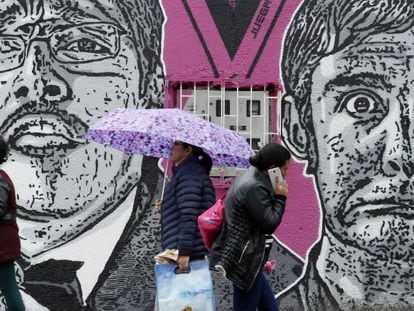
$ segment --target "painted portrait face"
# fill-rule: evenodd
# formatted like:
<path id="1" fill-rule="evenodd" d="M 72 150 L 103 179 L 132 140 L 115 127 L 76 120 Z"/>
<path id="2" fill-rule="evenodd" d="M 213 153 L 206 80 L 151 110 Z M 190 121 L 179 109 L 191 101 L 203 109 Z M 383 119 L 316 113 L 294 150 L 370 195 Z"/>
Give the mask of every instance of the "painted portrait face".
<path id="1" fill-rule="evenodd" d="M 1 134 L 10 141 L 11 151 L 8 163 L 4 167 L 10 174 L 15 182 L 19 212 L 19 222 L 23 253 L 29 256 L 38 254 L 74 238 L 100 220 L 117 207 L 125 196 L 136 184 L 140 178 L 141 156 L 130 157 L 116 150 L 84 140 L 84 135 L 90 125 L 109 112 L 118 107 L 139 108 L 143 106 L 138 97 L 140 72 L 138 68 L 144 45 L 133 45 L 133 39 L 126 34 L 127 26 L 109 18 L 96 3 L 88 1 L 10 1 L 0 2 L 0 124 Z"/>
<path id="2" fill-rule="evenodd" d="M 366 251 L 385 260 L 406 260 L 414 255 L 414 164 L 413 160 L 414 126 L 414 72 L 412 68 L 412 56 L 414 52 L 414 32 L 410 30 L 404 33 L 380 34 L 371 36 L 353 46 L 322 59 L 312 76 L 311 100 L 312 120 L 314 131 L 314 148 L 317 155 L 317 163 L 315 176 L 324 211 L 325 227 L 340 240 Z"/>

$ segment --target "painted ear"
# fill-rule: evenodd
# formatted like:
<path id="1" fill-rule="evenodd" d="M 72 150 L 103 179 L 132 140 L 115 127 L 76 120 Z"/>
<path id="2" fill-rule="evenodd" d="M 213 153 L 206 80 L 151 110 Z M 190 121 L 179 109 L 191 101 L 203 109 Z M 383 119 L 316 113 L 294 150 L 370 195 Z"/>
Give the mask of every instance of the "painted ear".
<path id="1" fill-rule="evenodd" d="M 149 108 L 160 108 L 163 106 L 164 100 L 164 80 L 165 78 L 163 69 L 160 63 L 156 67 L 155 73 L 148 77 L 150 81 L 149 85 L 147 87 L 147 95 L 150 99 L 150 103 L 153 106 Z"/>
<path id="2" fill-rule="evenodd" d="M 139 108 L 162 108 L 164 103 L 164 88 L 165 78 L 163 68 L 160 62 L 149 69 L 145 77 L 142 78 L 139 85 L 140 89 L 140 97 Z"/>
<path id="3" fill-rule="evenodd" d="M 285 95 L 282 100 L 282 137 L 283 141 L 294 155 L 297 158 L 301 160 L 309 160 L 309 141 L 310 143 L 309 130 L 302 123 L 300 118 L 300 114 L 296 106 L 294 97 L 289 95 Z"/>

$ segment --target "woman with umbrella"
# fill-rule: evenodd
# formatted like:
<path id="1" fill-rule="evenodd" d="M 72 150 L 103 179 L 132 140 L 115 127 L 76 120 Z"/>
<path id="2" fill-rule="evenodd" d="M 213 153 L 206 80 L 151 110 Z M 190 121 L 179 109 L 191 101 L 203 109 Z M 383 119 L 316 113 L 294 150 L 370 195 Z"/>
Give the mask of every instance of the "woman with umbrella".
<path id="1" fill-rule="evenodd" d="M 173 177 L 166 187 L 162 203 L 158 201 L 157 208 L 161 207 L 161 228 L 162 234 L 161 238 L 163 251 L 167 249 L 174 249 L 178 250 L 178 257 L 177 262 L 180 270 L 184 271 L 188 269 L 190 259 L 191 260 L 203 259 L 208 252 L 201 237 L 197 224 L 197 217 L 203 212 L 214 204 L 216 200 L 215 195 L 215 191 L 209 176 L 212 165 L 212 159 L 204 152 L 202 148 L 179 141 L 175 141 L 172 147 L 170 160 L 174 163 L 173 172 Z"/>

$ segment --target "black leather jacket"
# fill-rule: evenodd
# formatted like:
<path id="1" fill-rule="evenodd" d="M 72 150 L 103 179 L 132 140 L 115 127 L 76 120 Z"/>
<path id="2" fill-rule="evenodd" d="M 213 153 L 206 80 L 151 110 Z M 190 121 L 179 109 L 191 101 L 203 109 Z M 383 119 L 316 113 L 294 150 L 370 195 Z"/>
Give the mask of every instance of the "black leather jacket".
<path id="1" fill-rule="evenodd" d="M 256 168 L 246 172 L 237 178 L 228 193 L 225 202 L 225 220 L 221 231 L 214 243 L 210 255 L 210 266 L 214 269 L 222 270 L 227 278 L 242 290 L 250 290 L 258 274 L 262 268 L 265 255 L 265 235 L 273 233 L 280 223 L 284 212 L 286 197 L 281 195 L 275 195 L 269 178 Z"/>

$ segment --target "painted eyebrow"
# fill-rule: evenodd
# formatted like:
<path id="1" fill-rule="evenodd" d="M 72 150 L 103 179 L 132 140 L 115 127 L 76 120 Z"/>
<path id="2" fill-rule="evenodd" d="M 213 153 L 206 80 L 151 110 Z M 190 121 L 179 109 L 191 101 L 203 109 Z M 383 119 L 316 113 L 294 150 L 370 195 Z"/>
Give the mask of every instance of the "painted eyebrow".
<path id="1" fill-rule="evenodd" d="M 57 31 L 63 30 L 74 27 L 86 25 L 84 26 L 90 26 L 102 24 L 107 24 L 116 27 L 119 32 L 120 35 L 126 34 L 128 32 L 118 23 L 112 23 L 104 21 L 97 21 L 85 20 L 85 22 L 83 23 L 73 24 L 68 22 L 68 23 L 63 24 L 53 25 L 51 30 L 52 32 Z M 101 33 L 105 34 L 104 32 Z"/>
<path id="2" fill-rule="evenodd" d="M 7 30 L 7 25 L 11 25 L 22 19 L 22 17 L 27 17 L 33 15 L 39 15 L 42 9 L 42 5 L 40 1 L 36 4 L 31 0 L 21 0 L 19 1 L 15 1 L 12 3 L 8 4 L 6 8 L 0 8 L 0 25 L 1 31 Z M 0 1 L 3 2 L 5 1 Z"/>
<path id="3" fill-rule="evenodd" d="M 349 75 L 341 74 L 337 76 L 337 77 L 330 81 L 325 85 L 324 92 L 328 92 L 332 87 L 357 86 L 361 86 L 382 89 L 390 90 L 394 87 L 391 83 L 387 82 L 384 75 L 372 73 L 362 73 L 360 74 Z"/>
<path id="4" fill-rule="evenodd" d="M 12 24 L 17 21 L 18 17 L 18 13 L 19 15 L 22 8 L 15 4 L 8 7 L 4 10 L 0 10 L 0 26 L 1 24 L 0 30 L 4 31 L 6 25 Z"/>

